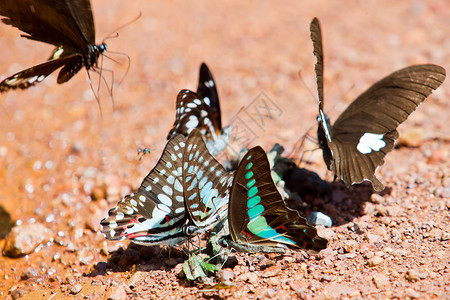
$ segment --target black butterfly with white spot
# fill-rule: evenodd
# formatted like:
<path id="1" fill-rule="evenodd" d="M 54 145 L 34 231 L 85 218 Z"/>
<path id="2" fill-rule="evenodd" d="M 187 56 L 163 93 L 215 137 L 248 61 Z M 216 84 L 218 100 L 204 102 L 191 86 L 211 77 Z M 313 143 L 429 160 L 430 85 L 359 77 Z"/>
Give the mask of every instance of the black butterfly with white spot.
<path id="1" fill-rule="evenodd" d="M 214 156 L 223 150 L 227 146 L 230 132 L 230 127 L 222 128 L 221 121 L 220 106 L 214 78 L 204 62 L 201 66 L 197 93 L 185 89 L 180 92 L 177 97 L 176 112 L 176 118 L 172 128 L 169 133 L 167 139 L 178 133 L 187 136 L 194 129 L 198 129 L 203 134 L 210 152 Z"/>
<path id="2" fill-rule="evenodd" d="M 410 66 L 397 71 L 378 81 L 353 101 L 350 105 L 339 117 L 332 127 L 323 110 L 323 54 L 321 29 L 318 19 L 314 18 L 311 24 L 310 28 L 316 62 L 315 69 L 317 80 L 319 102 L 318 127 L 318 135 L 319 145 L 323 152 L 323 157 L 328 169 L 334 173 L 335 177 L 344 181 L 348 185 L 360 183 L 365 180 L 371 181 L 374 190 L 379 191 L 383 190 L 384 186 L 374 175 L 376 168 L 384 163 L 384 156 L 394 148 L 394 142 L 398 137 L 397 127 L 436 89 L 445 81 L 446 73 L 442 67 L 430 64 Z"/>
<path id="3" fill-rule="evenodd" d="M 7 17 L 2 19 L 3 23 L 13 26 L 26 33 L 22 36 L 29 39 L 51 44 L 56 47 L 48 61 L 24 70 L 5 79 L 0 84 L 0 92 L 5 92 L 11 89 L 25 89 L 41 81 L 56 70 L 62 67 L 57 79 L 59 85 L 69 80 L 84 67 L 88 70 L 96 69 L 99 57 L 106 49 L 106 44 L 95 45 L 95 30 L 90 1 L 86 0 L 0 0 L 0 15 Z"/>
<path id="4" fill-rule="evenodd" d="M 240 163 L 233 180 L 228 208 L 228 227 L 230 235 L 219 238 L 219 243 L 241 252 L 283 253 L 288 248 L 296 250 L 304 249 L 315 253 L 327 247 L 327 240 L 319 236 L 316 229 L 308 224 L 305 218 L 301 217 L 298 212 L 287 207 L 272 179 L 269 162 L 266 154 L 262 148 L 258 146 L 249 150 Z"/>
<path id="5" fill-rule="evenodd" d="M 128 238 L 137 244 L 146 245 L 166 244 L 171 245 L 182 243 L 188 238 L 205 231 L 214 226 L 225 215 L 228 202 L 229 187 L 232 179 L 208 151 L 199 131 L 194 129 L 187 139 L 181 134 L 177 134 L 169 140 L 158 163 L 143 181 L 137 192 L 127 196 L 120 202 L 117 207 L 109 211 L 109 216 L 101 221 L 102 231 L 106 238 L 112 240 L 122 240 Z M 189 214 L 185 212 L 187 205 L 189 209 Z"/>

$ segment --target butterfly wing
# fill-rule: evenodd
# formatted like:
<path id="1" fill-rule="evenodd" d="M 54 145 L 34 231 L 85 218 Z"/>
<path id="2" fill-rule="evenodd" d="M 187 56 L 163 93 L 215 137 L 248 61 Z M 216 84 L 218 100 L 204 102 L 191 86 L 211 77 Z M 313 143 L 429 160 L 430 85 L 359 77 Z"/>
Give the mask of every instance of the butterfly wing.
<path id="1" fill-rule="evenodd" d="M 247 244 L 277 248 L 308 249 L 315 253 L 327 247 L 327 240 L 318 236 L 315 228 L 307 224 L 306 220 L 295 211 L 286 206 L 271 178 L 269 162 L 263 149 L 258 146 L 248 151 L 240 163 L 233 182 L 229 204 L 228 216 L 230 233 L 234 242 L 241 244 Z"/>
<path id="2" fill-rule="evenodd" d="M 233 176 L 227 172 L 221 164 L 210 154 L 202 137 L 202 134 L 197 130 L 193 130 L 187 140 L 184 156 L 183 165 L 183 181 L 186 206 L 191 219 L 201 232 L 210 228 L 226 216 L 229 197 L 229 190 L 232 184 Z"/>
<path id="3" fill-rule="evenodd" d="M 2 0 L 0 3 L 0 15 L 5 16 L 2 20 L 3 23 L 13 26 L 28 34 L 23 36 L 29 39 L 35 40 L 51 44 L 57 47 L 62 45 L 76 49 L 83 53 L 87 51 L 87 44 L 95 44 L 95 29 L 89 0 L 62 1 L 58 0 L 46 0 L 42 1 L 30 0 Z"/>
<path id="4" fill-rule="evenodd" d="M 71 15 L 76 23 L 80 33 L 84 36 L 84 40 L 91 44 L 95 44 L 95 27 L 90 0 L 64 0 L 71 13 Z"/>
<path id="5" fill-rule="evenodd" d="M 314 18 L 310 25 L 310 36 L 313 43 L 313 54 L 315 55 L 316 59 L 315 69 L 317 86 L 318 91 L 319 105 L 319 110 L 323 110 L 323 101 L 324 97 L 323 86 L 323 76 L 324 70 L 323 55 L 322 34 L 320 24 L 318 19 Z"/>
<path id="6" fill-rule="evenodd" d="M 323 110 L 324 100 L 323 75 L 324 71 L 323 55 L 322 34 L 320 24 L 318 19 L 314 18 L 311 23 L 310 26 L 311 39 L 313 43 L 313 53 L 316 58 L 315 71 L 319 102 L 319 113 L 317 119 L 319 123 L 318 130 L 318 140 L 319 146 L 323 152 L 323 157 L 325 162 L 327 166 L 330 171 L 331 162 L 333 158 L 331 151 L 328 145 L 331 140 L 330 132 L 331 128 L 328 117 L 325 114 Z"/>
<path id="7" fill-rule="evenodd" d="M 82 56 L 78 54 L 74 54 L 61 58 L 48 61 L 17 73 L 3 80 L 0 84 L 0 92 L 4 92 L 9 90 L 18 88 L 25 89 L 39 82 L 40 82 L 53 72 L 62 66 L 76 64 L 82 65 Z"/>
<path id="8" fill-rule="evenodd" d="M 120 202 L 116 208 L 110 210 L 108 216 L 100 222 L 102 227 L 101 231 L 107 239 L 116 240 L 130 239 L 135 243 L 145 245 L 153 245 L 163 243 L 173 245 L 181 242 L 186 238 L 183 229 L 187 219 L 184 202 L 182 180 L 182 161 L 186 140 L 183 135 L 175 135 L 167 144 L 159 161 L 152 171 L 147 175 L 136 193 L 127 196 Z"/>
<path id="9" fill-rule="evenodd" d="M 374 175 L 375 169 L 384 163 L 384 156 L 394 148 L 394 142 L 398 135 L 396 129 L 431 93 L 441 85 L 445 78 L 445 71 L 442 67 L 428 64 L 411 66 L 395 72 L 377 82 L 357 98 L 340 116 L 333 125 L 331 136 L 334 145 L 331 148 L 335 157 L 332 166 L 333 172 L 346 183 L 359 183 L 366 179 L 371 180 L 375 191 L 381 191 L 384 187 Z"/>
<path id="10" fill-rule="evenodd" d="M 206 139 L 212 139 L 217 136 L 217 124 L 215 124 L 210 107 L 204 101 L 198 94 L 189 90 L 181 90 L 177 96 L 176 115 L 176 119 L 173 126 L 168 135 L 168 139 L 177 133 L 187 136 L 190 134 L 193 129 L 198 129 L 204 135 Z"/>
<path id="11" fill-rule="evenodd" d="M 216 128 L 216 133 L 219 134 L 222 128 L 221 117 L 220 104 L 218 94 L 216 87 L 215 81 L 211 72 L 206 64 L 202 62 L 200 69 L 199 75 L 199 79 L 197 93 L 210 108 L 212 114 L 212 118 L 214 121 Z"/>

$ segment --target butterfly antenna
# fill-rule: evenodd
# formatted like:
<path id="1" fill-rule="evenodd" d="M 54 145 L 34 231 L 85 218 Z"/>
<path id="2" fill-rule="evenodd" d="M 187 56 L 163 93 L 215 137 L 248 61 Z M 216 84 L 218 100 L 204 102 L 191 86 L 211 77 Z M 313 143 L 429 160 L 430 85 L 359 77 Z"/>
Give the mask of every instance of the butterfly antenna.
<path id="1" fill-rule="evenodd" d="M 112 38 L 116 38 L 120 35 L 116 32 L 119 31 L 125 27 L 135 22 L 142 16 L 142 12 L 139 12 L 138 16 L 131 20 L 121 25 L 114 30 L 109 33 L 103 40 L 102 43 L 103 43 L 108 39 Z"/>

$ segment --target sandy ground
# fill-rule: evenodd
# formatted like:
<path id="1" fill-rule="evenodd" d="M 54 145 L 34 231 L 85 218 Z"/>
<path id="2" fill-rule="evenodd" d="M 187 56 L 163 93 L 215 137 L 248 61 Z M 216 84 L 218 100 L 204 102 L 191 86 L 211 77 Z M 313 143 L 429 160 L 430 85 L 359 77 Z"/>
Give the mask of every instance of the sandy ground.
<path id="1" fill-rule="evenodd" d="M 4 254 L 0 260 L 0 298 L 96 299 L 165 298 L 280 298 L 450 298 L 449 236 L 450 232 L 450 143 L 448 131 L 450 84 L 448 79 L 399 129 L 405 147 L 399 147 L 387 156 L 386 162 L 377 174 L 388 190 L 378 195 L 365 186 L 348 189 L 335 182 L 331 199 L 316 199 L 303 208 L 302 214 L 319 209 L 333 218 L 334 227 L 320 230 L 330 240 L 328 248 L 314 257 L 296 251 L 283 255 L 237 255 L 238 265 L 221 270 L 218 281 L 230 281 L 237 286 L 228 289 L 205 291 L 178 276 L 184 255 L 181 250 L 156 247 L 146 248 L 133 246 L 126 242 L 106 242 L 99 232 L 99 222 L 120 198 L 138 187 L 142 179 L 155 164 L 165 144 L 165 138 L 174 120 L 176 94 L 183 88 L 196 89 L 199 64 L 204 61 L 211 67 L 218 86 L 224 125 L 241 119 L 253 132 L 250 146 L 258 144 L 269 150 L 276 141 L 290 152 L 299 138 L 315 125 L 317 106 L 312 46 L 309 36 L 309 23 L 315 15 L 321 20 L 324 37 L 326 109 L 332 120 L 370 84 L 396 70 L 412 64 L 433 63 L 450 69 L 450 3 L 444 0 L 420 1 L 249 1 L 206 2 L 202 1 L 169 1 L 165 2 L 92 0 L 99 42 L 116 28 L 142 13 L 139 20 L 119 31 L 119 37 L 107 40 L 109 55 L 124 63 L 125 59 L 112 51 L 128 53 L 132 65 L 124 81 L 114 85 L 114 107 L 108 94 L 101 96 L 102 118 L 84 71 L 62 86 L 56 85 L 56 74 L 35 88 L 0 95 L 0 248 L 4 249 L 9 220 L 19 232 L 31 232 L 36 235 L 24 243 L 31 247 L 30 254 L 14 259 Z M 44 60 L 49 56 L 52 47 L 20 38 L 17 29 L 0 25 L 0 74 L 8 75 Z M 242 106 L 250 107 L 262 92 L 277 106 L 277 114 L 259 126 L 240 110 Z M 308 168 L 328 180 L 332 179 L 321 159 L 321 152 L 308 154 Z M 153 151 L 140 160 L 136 150 L 142 146 Z M 117 79 L 125 69 L 124 65 L 112 64 Z"/>

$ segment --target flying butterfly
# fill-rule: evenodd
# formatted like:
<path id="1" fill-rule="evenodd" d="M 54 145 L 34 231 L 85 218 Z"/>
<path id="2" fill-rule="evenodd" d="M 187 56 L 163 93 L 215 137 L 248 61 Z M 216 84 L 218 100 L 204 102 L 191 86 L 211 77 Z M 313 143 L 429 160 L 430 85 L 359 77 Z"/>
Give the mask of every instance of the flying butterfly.
<path id="1" fill-rule="evenodd" d="M 398 137 L 397 127 L 436 89 L 442 84 L 446 76 L 445 69 L 437 65 L 427 64 L 410 66 L 395 72 L 377 82 L 355 99 L 331 126 L 329 119 L 323 111 L 324 100 L 323 83 L 323 75 L 324 71 L 321 27 L 318 19 L 314 18 L 310 24 L 311 39 L 313 43 L 314 54 L 317 60 L 315 67 L 319 101 L 318 128 L 318 136 L 319 146 L 323 151 L 323 157 L 328 169 L 332 171 L 336 178 L 343 180 L 347 186 L 360 183 L 365 180 L 370 181 L 375 191 L 382 191 L 384 187 L 374 174 L 377 167 L 383 165 L 385 155 L 394 149 L 394 142 Z"/>
<path id="2" fill-rule="evenodd" d="M 228 208 L 228 227 L 231 237 L 225 236 L 218 241 L 222 244 L 241 252 L 259 252 L 268 253 L 272 252 L 283 253 L 288 248 L 296 250 L 305 249 L 315 253 L 327 247 L 327 240 L 318 236 L 316 229 L 308 224 L 305 218 L 301 217 L 298 212 L 287 207 L 273 182 L 267 155 L 261 147 L 257 146 L 248 151 L 240 163 L 233 181 Z"/>
<path id="3" fill-rule="evenodd" d="M 25 89 L 43 80 L 56 70 L 62 67 L 57 78 L 57 83 L 62 84 L 69 80 L 84 67 L 88 70 L 92 69 L 96 70 L 100 55 L 106 50 L 106 43 L 95 45 L 95 30 L 90 1 L 86 0 L 0 0 L 0 15 L 6 17 L 1 20 L 4 24 L 13 26 L 26 33 L 22 36 L 29 39 L 50 44 L 56 46 L 48 61 L 24 70 L 9 77 L 0 82 L 0 92 L 5 92 L 11 89 Z"/>
<path id="4" fill-rule="evenodd" d="M 175 134 L 179 133 L 187 136 L 194 128 L 199 130 L 203 134 L 207 144 L 208 149 L 213 156 L 224 150 L 228 143 L 230 131 L 230 127 L 222 128 L 220 106 L 215 82 L 211 72 L 205 63 L 201 63 L 197 93 L 185 89 L 180 92 L 177 97 L 176 112 L 176 118 L 172 128 L 169 133 L 167 139 L 169 139 Z"/>

